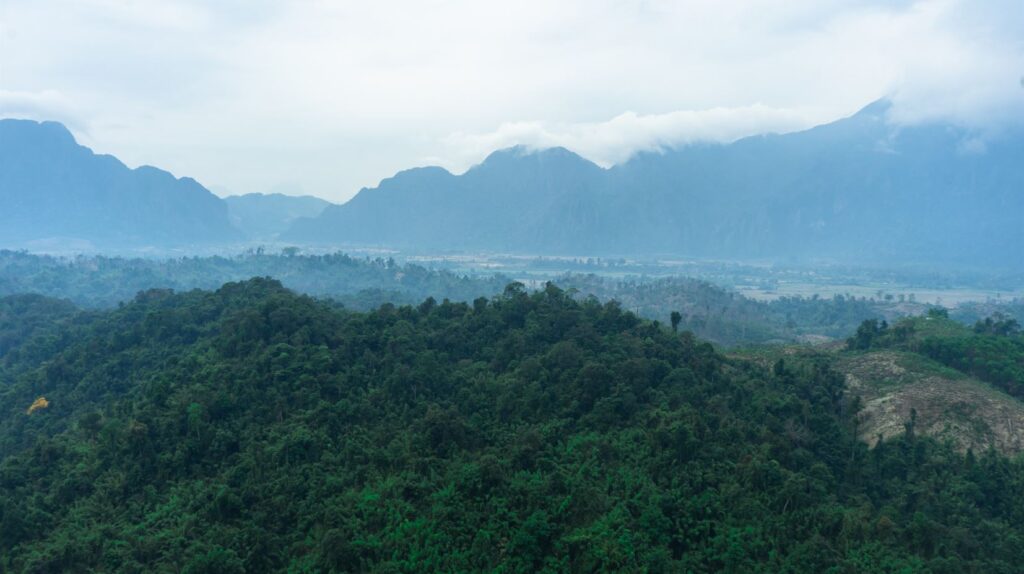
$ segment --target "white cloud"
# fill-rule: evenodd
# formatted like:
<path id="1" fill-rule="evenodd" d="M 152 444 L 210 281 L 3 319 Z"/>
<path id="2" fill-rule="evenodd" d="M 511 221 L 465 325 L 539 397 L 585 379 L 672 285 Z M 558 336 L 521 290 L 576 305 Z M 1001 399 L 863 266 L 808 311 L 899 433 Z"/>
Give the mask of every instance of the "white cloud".
<path id="1" fill-rule="evenodd" d="M 194 0 L 3 0 L 0 4 L 0 90 L 37 96 L 32 114 L 47 109 L 76 120 L 96 150 L 117 155 L 131 165 L 149 163 L 239 192 L 268 190 L 281 182 L 297 182 L 307 191 L 337 200 L 425 159 L 460 168 L 507 144 L 563 145 L 605 164 L 620 161 L 635 151 L 701 139 L 726 140 L 761 131 L 784 131 L 848 115 L 881 95 L 894 97 L 893 120 L 906 123 L 940 118 L 988 128 L 1023 117 L 1024 5 L 1020 0 L 927 0 L 898 2 L 839 0 L 521 0 L 515 3 L 480 0 L 375 1 L 363 2 L 227 0 L 211 3 Z M 48 101 L 39 94 L 58 94 L 63 102 Z"/>
<path id="2" fill-rule="evenodd" d="M 1024 5 L 1014 2 L 969 3 L 952 0 L 912 2 L 894 10 L 894 5 L 834 2 L 818 10 L 802 2 L 790 3 L 787 10 L 772 2 L 754 3 L 752 10 L 736 10 L 736 4 L 724 3 L 724 14 L 703 13 L 700 21 L 718 21 L 708 28 L 717 33 L 728 23 L 743 28 L 751 23 L 746 19 L 765 17 L 766 25 L 755 29 L 748 45 L 733 45 L 732 64 L 701 76 L 701 81 L 721 82 L 724 76 L 734 85 L 743 85 L 735 76 L 749 73 L 749 91 L 756 94 L 791 93 L 775 100 L 795 102 L 794 106 L 781 108 L 761 104 L 648 114 L 624 113 L 606 121 L 573 123 L 542 121 L 504 122 L 492 131 L 468 133 L 456 132 L 444 139 L 447 153 L 435 159 L 458 170 L 486 155 L 489 150 L 519 143 L 538 148 L 563 145 L 605 166 L 623 161 L 636 152 L 682 145 L 696 141 L 728 142 L 752 134 L 798 130 L 842 117 L 877 98 L 886 97 L 894 101 L 888 119 L 896 125 L 945 120 L 988 132 L 1024 120 L 1024 44 L 1018 34 L 1024 27 Z M 777 44 L 762 54 L 750 54 L 751 62 L 739 61 L 750 49 Z M 975 151 L 984 142 L 979 139 L 971 149 Z"/>
<path id="3" fill-rule="evenodd" d="M 537 121 L 503 123 L 496 131 L 478 134 L 455 133 L 444 139 L 446 155 L 437 157 L 438 161 L 459 172 L 477 162 L 489 151 L 519 144 L 538 149 L 560 146 L 570 149 L 605 167 L 628 160 L 637 151 L 654 151 L 700 141 L 717 142 L 730 142 L 746 136 L 767 133 L 784 133 L 810 127 L 831 118 L 799 110 L 777 109 L 758 104 L 739 108 L 715 108 L 697 111 L 679 111 L 662 114 L 642 115 L 629 111 L 604 122 L 548 125 Z"/>
<path id="4" fill-rule="evenodd" d="M 56 90 L 45 90 L 38 92 L 4 90 L 0 88 L 0 118 L 15 118 L 32 119 L 38 121 L 48 120 L 61 122 L 71 129 L 78 131 L 84 131 L 86 125 L 73 101 L 66 97 Z"/>
<path id="5" fill-rule="evenodd" d="M 916 3 L 913 9 L 884 23 L 885 32 L 901 49 L 892 51 L 891 57 L 898 71 L 890 85 L 894 105 L 890 118 L 897 123 L 915 123 L 937 120 L 948 121 L 989 131 L 1010 123 L 1024 122 L 1024 92 L 1019 84 L 1024 68 L 1024 43 L 1020 34 L 1024 27 L 1024 4 L 1017 2 L 964 2 L 949 0 Z"/>

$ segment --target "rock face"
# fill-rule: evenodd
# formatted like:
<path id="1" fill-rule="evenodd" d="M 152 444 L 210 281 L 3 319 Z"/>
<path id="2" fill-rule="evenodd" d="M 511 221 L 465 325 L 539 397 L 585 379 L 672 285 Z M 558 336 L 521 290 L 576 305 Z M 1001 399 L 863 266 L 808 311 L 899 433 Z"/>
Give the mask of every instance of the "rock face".
<path id="1" fill-rule="evenodd" d="M 1024 266 L 1024 136 L 1016 132 L 981 138 L 973 132 L 946 123 L 898 127 L 887 122 L 888 104 L 883 101 L 870 105 L 854 116 L 798 133 L 751 137 L 726 145 L 693 145 L 660 153 L 644 153 L 607 171 L 561 147 L 537 152 L 518 147 L 496 152 L 461 176 L 435 167 L 404 171 L 359 194 L 345 205 L 329 207 L 317 219 L 297 221 L 284 236 L 288 240 L 327 244 L 356 243 L 415 248 L 609 255 L 670 254 L 710 257 L 828 259 L 852 262 L 949 264 Z"/>
<path id="2" fill-rule="evenodd" d="M 148 166 L 131 169 L 112 156 L 96 154 L 77 143 L 71 133 L 60 123 L 0 119 L 0 247 L 19 247 L 46 244 L 88 247 L 172 247 L 230 242 L 241 238 L 241 234 L 230 223 L 226 204 L 192 178 L 176 178 L 168 172 Z"/>

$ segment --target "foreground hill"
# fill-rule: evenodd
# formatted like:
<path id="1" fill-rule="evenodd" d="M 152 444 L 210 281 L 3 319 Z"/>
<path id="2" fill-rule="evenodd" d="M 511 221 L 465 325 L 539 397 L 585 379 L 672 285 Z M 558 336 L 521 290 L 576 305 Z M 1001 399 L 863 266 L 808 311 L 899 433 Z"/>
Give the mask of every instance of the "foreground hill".
<path id="1" fill-rule="evenodd" d="M 0 362 L 0 569 L 14 572 L 325 572 L 331 571 L 674 572 L 1015 572 L 1024 535 L 1024 466 L 992 452 L 967 456 L 910 430 L 869 450 L 856 436 L 855 411 L 844 397 L 844 379 L 821 361 L 767 369 L 717 355 L 709 346 L 593 300 L 578 304 L 553 286 L 530 296 L 513 284 L 501 296 L 468 304 L 424 302 L 416 307 L 385 306 L 371 313 L 344 312 L 260 279 L 179 295 L 155 290 L 112 312 L 73 315 L 26 300 L 6 306 L 5 326 L 24 318 L 32 327 L 13 331 Z M 53 317 L 54 329 L 38 327 L 42 316 Z"/>
<path id="2" fill-rule="evenodd" d="M 66 250 L 73 249 L 142 247 L 168 247 L 229 242 L 241 239 L 241 234 L 230 224 L 226 204 L 191 178 L 177 178 L 162 170 L 148 166 L 130 169 L 112 156 L 98 155 L 77 143 L 65 127 L 58 123 L 5 119 L 0 123 L 0 246 L 36 246 Z"/>
<path id="3" fill-rule="evenodd" d="M 809 259 L 821 258 L 874 264 L 909 262 L 1024 267 L 1024 161 L 1024 134 L 980 135 L 946 123 L 896 127 L 887 121 L 888 104 L 883 100 L 853 116 L 803 132 L 747 138 L 728 145 L 693 145 L 660 153 L 644 153 L 607 171 L 562 148 L 538 151 L 516 148 L 496 152 L 461 176 L 437 168 L 410 169 L 361 192 L 346 204 L 327 208 L 319 218 L 298 220 L 284 236 L 290 240 L 329 244 L 348 243 L 381 244 L 416 249 L 492 250 L 538 253 L 595 254 L 679 254 L 704 257 Z"/>

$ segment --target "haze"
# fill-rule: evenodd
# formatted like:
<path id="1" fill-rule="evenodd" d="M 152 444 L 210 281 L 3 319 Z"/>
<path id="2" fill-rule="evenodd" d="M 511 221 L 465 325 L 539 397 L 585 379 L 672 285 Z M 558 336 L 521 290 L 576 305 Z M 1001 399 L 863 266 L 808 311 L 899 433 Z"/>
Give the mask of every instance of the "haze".
<path id="1" fill-rule="evenodd" d="M 893 99 L 889 122 L 909 123 L 938 118 L 986 133 L 1024 117 L 1024 41 L 1024 4 L 1014 0 L 991 1 L 853 2 L 846 1 L 730 2 L 589 1 L 551 2 L 224 2 L 81 0 L 5 0 L 0 6 L 0 116 L 63 121 L 86 146 L 118 156 L 130 166 L 152 164 L 196 179 L 220 195 L 273 191 L 315 195 L 338 202 L 410 165 L 436 164 L 458 172 L 483 159 L 492 150 L 518 144 L 536 147 L 564 146 L 604 166 L 624 161 L 635 152 L 703 140 L 726 141 L 754 133 L 795 131 L 846 116 L 881 96 Z"/>

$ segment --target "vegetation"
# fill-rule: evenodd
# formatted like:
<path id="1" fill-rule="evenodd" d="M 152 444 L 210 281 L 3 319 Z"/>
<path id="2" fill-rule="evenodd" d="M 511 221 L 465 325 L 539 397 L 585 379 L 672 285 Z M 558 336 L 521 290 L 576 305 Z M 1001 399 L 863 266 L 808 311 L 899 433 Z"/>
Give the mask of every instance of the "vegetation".
<path id="1" fill-rule="evenodd" d="M 354 309 L 370 309 L 386 302 L 398 304 L 417 302 L 429 296 L 467 301 L 484 294 L 498 294 L 510 280 L 502 276 L 473 279 L 446 271 L 435 271 L 413 264 L 399 265 L 393 259 L 352 257 L 341 253 L 322 255 L 298 255 L 289 250 L 279 254 L 270 254 L 258 249 L 237 257 L 185 257 L 174 259 L 133 259 L 99 256 L 64 258 L 34 255 L 23 252 L 0 250 L 0 295 L 34 293 L 71 300 L 81 306 L 92 308 L 108 308 L 133 299 L 138 292 L 156 288 L 183 291 L 194 289 L 215 289 L 225 283 L 260 276 L 273 276 L 292 289 L 311 295 L 331 298 Z"/>
<path id="2" fill-rule="evenodd" d="M 950 313 L 950 316 L 960 322 L 967 324 L 978 321 L 982 321 L 987 317 L 992 317 L 999 315 L 1005 318 L 1014 319 L 1019 322 L 1024 321 L 1024 299 L 1017 298 L 1005 300 L 990 300 L 982 302 L 972 302 L 959 305 L 957 309 Z"/>
<path id="3" fill-rule="evenodd" d="M 1024 399 L 1024 337 L 1016 320 L 1000 314 L 979 321 L 971 328 L 951 320 L 945 310 L 933 309 L 926 316 L 903 319 L 892 328 L 875 320 L 867 320 L 859 327 L 855 336 L 847 342 L 854 349 L 893 348 L 913 351 L 966 374 L 982 380 L 1019 399 Z"/>
<path id="4" fill-rule="evenodd" d="M 918 433 L 911 418 L 902 435 L 870 449 L 856 437 L 857 403 L 845 394 L 843 378 L 818 358 L 779 360 L 771 367 L 721 356 L 707 344 L 593 298 L 578 301 L 552 284 L 532 294 L 513 283 L 498 296 L 465 303 L 426 301 L 360 313 L 295 294 L 270 279 L 253 279 L 209 291 L 147 291 L 119 309 L 66 316 L 64 303 L 51 300 L 61 333 L 17 325 L 43 309 L 8 318 L 9 346 L 0 363 L 0 567 L 10 572 L 413 572 L 436 571 L 543 572 L 1016 572 L 1024 536 L 1024 463 L 991 452 L 963 454 Z M 25 413 L 42 396 L 49 407 Z"/>
<path id="5" fill-rule="evenodd" d="M 478 297 L 497 295 L 511 279 L 501 274 L 470 276 L 377 258 L 358 258 L 339 253 L 324 255 L 301 255 L 290 249 L 276 255 L 257 250 L 234 257 L 190 257 L 175 259 L 129 259 L 103 256 L 59 258 L 0 250 L 0 295 L 32 293 L 67 299 L 86 308 L 109 308 L 132 299 L 140 291 L 157 288 L 178 290 L 214 289 L 227 282 L 258 276 L 274 276 L 290 289 L 318 297 L 328 297 L 350 309 L 369 310 L 385 303 L 413 305 L 428 297 L 468 303 Z M 722 346 L 788 342 L 810 337 L 841 338 L 848 336 L 865 319 L 882 316 L 894 319 L 907 312 L 926 308 L 922 305 L 846 295 L 828 297 L 785 297 L 769 302 L 756 301 L 706 281 L 683 277 L 655 278 L 617 278 L 588 274 L 572 273 L 548 277 L 581 301 L 592 294 L 602 301 L 618 300 L 624 308 L 646 318 L 670 322 L 673 312 L 679 313 L 678 327 Z M 529 283 L 540 286 L 545 282 L 530 276 Z M 963 320 L 976 321 L 972 313 Z"/>
<path id="6" fill-rule="evenodd" d="M 59 329 L 62 323 L 77 313 L 77 309 L 71 303 L 33 294 L 0 297 L 0 359 L 21 341 L 43 332 L 52 333 Z"/>

